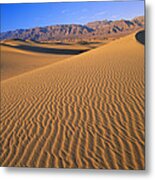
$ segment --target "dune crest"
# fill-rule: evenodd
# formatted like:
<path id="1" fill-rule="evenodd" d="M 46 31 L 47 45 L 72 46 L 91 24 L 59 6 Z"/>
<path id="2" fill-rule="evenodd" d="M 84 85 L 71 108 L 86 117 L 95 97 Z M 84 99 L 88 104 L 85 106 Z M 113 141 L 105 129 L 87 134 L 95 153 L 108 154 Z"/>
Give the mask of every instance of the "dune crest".
<path id="1" fill-rule="evenodd" d="M 144 47 L 136 41 L 135 34 L 133 34 L 114 41 L 90 51 L 70 58 L 59 63 L 53 64 L 39 70 L 35 70 L 13 78 L 1 82 L 1 120 L 0 129 L 2 148 L 0 160 L 1 166 L 32 167 L 42 167 L 89 168 L 118 169 L 144 169 Z"/>
<path id="2" fill-rule="evenodd" d="M 36 69 L 41 68 L 44 66 L 51 64 L 56 63 L 72 56 L 86 51 L 92 48 L 93 47 L 89 46 L 74 44 L 46 44 L 36 43 L 32 41 L 12 40 L 5 40 L 7 41 L 3 41 L 0 45 L 1 53 L 1 80 L 5 80 L 30 71 Z"/>

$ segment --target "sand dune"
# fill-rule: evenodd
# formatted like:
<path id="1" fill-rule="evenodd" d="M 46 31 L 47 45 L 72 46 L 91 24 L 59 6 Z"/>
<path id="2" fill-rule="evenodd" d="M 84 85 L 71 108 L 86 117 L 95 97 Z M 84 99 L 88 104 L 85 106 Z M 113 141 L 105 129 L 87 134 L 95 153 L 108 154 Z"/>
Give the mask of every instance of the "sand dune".
<path id="1" fill-rule="evenodd" d="M 0 163 L 2 166 L 43 167 L 88 168 L 119 169 L 144 169 L 144 46 L 135 40 L 135 35 L 132 34 L 90 51 L 67 59 L 58 63 L 47 66 L 15 77 L 1 82 L 1 120 L 0 129 L 2 149 Z"/>
<path id="2" fill-rule="evenodd" d="M 68 48 L 66 49 L 62 48 L 64 49 L 52 48 L 35 46 L 21 45 L 16 45 L 16 46 L 8 44 L 4 44 L 4 46 L 11 47 L 15 47 L 20 50 L 24 50 L 32 52 L 43 53 L 48 54 L 46 53 L 50 54 L 54 54 L 65 55 L 75 55 L 86 51 L 88 50 L 76 49 L 68 49 Z"/>
<path id="3" fill-rule="evenodd" d="M 92 48 L 90 47 L 76 44 L 74 45 L 70 44 L 72 45 L 50 44 L 52 45 L 46 44 L 39 44 L 31 41 L 11 40 L 7 40 L 0 45 L 1 53 L 1 80 L 4 80 L 15 76 L 35 69 L 46 65 L 53 64 L 77 54 L 84 52 L 90 49 Z"/>

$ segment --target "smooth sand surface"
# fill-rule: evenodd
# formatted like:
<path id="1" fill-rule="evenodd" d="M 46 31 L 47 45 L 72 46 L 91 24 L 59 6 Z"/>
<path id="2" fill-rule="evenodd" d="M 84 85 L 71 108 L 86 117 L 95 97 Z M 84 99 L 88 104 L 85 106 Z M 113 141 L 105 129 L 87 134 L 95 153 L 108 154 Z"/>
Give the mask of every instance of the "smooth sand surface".
<path id="1" fill-rule="evenodd" d="M 90 51 L 51 65 L 25 73 L 1 82 L 1 118 L 0 131 L 2 148 L 1 151 L 0 162 L 1 166 L 34 167 L 46 167 L 83 168 L 123 169 L 144 169 L 144 46 L 135 39 L 135 34 L 133 34 L 114 41 L 106 45 L 97 48 Z"/>
<path id="2" fill-rule="evenodd" d="M 51 64 L 56 63 L 72 56 L 86 51 L 92 48 L 84 45 L 73 44 L 75 45 L 69 44 L 71 45 L 51 44 L 43 44 L 35 43 L 30 41 L 8 40 L 7 40 L 0 45 L 1 57 L 1 66 L 0 64 L 1 70 L 1 80 L 5 80 L 15 76 L 35 69 Z"/>
<path id="3" fill-rule="evenodd" d="M 70 55 L 57 55 L 53 54 L 49 55 L 41 53 L 33 53 L 25 51 L 19 50 L 9 47 L 1 46 L 1 80 L 5 80 L 18 75 L 35 69 L 47 65 L 57 62 L 61 60 L 65 60 L 63 59 L 66 58 L 70 57 Z"/>

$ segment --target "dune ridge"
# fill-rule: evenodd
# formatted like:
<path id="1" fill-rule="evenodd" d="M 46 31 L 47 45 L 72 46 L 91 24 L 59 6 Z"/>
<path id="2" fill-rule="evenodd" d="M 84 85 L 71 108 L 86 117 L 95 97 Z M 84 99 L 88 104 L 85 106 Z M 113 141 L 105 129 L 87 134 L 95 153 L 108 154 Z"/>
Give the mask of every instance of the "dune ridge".
<path id="1" fill-rule="evenodd" d="M 38 69 L 32 71 L 1 82 L 1 122 L 0 129 L 2 149 L 1 153 L 0 162 L 1 166 L 32 167 L 96 168 L 111 169 L 145 169 L 144 156 L 144 61 L 144 46 L 136 41 L 135 34 L 133 34 L 114 41 L 90 51 L 67 59 L 67 60 Z"/>
<path id="2" fill-rule="evenodd" d="M 66 45 L 58 44 L 41 44 L 33 42 L 30 41 L 30 42 L 18 40 L 8 40 L 1 43 L 0 42 L 1 56 L 1 79 L 2 81 L 16 76 L 29 71 L 51 64 L 56 63 L 60 61 L 70 57 L 76 54 L 78 54 L 86 51 L 94 47 L 89 46 L 74 44 L 64 44 Z"/>

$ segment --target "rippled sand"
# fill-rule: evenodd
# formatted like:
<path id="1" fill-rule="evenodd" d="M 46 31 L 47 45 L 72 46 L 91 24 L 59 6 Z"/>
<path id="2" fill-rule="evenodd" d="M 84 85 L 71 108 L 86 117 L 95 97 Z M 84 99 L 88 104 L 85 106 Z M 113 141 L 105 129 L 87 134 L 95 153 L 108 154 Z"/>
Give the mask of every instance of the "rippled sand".
<path id="1" fill-rule="evenodd" d="M 144 46 L 135 40 L 135 34 L 133 34 L 114 41 L 108 44 L 84 53 L 27 73 L 22 74 L 1 82 L 1 118 L 0 131 L 2 147 L 2 152 L 0 158 L 0 162 L 1 166 L 31 167 L 80 168 L 126 169 L 144 169 Z"/>

